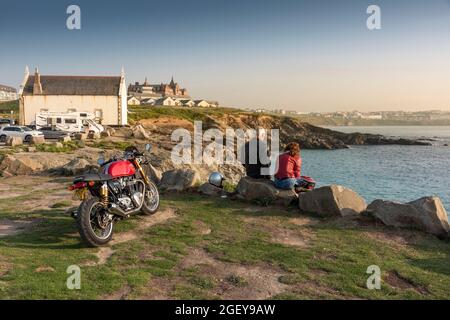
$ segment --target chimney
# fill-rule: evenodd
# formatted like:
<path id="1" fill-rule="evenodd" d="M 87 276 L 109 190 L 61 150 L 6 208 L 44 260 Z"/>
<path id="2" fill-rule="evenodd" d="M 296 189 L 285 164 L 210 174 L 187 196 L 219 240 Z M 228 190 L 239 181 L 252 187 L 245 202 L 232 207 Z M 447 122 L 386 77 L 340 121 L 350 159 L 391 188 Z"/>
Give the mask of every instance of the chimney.
<path id="1" fill-rule="evenodd" d="M 40 79 L 40 76 L 38 68 L 36 68 L 35 71 L 34 83 L 33 90 L 33 94 L 42 94 L 42 87 Z"/>

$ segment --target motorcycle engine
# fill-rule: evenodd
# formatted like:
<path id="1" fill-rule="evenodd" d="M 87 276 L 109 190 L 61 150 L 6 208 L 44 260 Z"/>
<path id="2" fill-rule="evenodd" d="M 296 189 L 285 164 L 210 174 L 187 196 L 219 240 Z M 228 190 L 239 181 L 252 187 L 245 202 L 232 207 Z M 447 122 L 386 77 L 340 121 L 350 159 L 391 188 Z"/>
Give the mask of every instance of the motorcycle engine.
<path id="1" fill-rule="evenodd" d="M 131 178 L 124 177 L 116 180 L 112 180 L 108 181 L 108 185 L 116 197 L 119 205 L 123 210 L 128 211 L 141 206 L 144 197 L 143 193 L 138 190 L 141 190 L 136 187 L 136 181 Z"/>

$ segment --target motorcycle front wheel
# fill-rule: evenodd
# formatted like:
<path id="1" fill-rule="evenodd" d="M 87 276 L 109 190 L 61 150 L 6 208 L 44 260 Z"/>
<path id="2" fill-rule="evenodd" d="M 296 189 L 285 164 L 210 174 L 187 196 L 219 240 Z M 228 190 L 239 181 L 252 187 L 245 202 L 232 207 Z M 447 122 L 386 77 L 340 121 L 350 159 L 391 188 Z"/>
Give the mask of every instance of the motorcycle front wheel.
<path id="1" fill-rule="evenodd" d="M 150 181 L 145 190 L 144 202 L 141 210 L 144 214 L 149 215 L 156 213 L 158 211 L 160 203 L 159 193 L 156 184 L 151 181 Z"/>
<path id="2" fill-rule="evenodd" d="M 110 218 L 108 213 L 100 202 L 98 198 L 94 197 L 84 200 L 80 205 L 77 216 L 77 222 L 78 230 L 82 240 L 90 246 L 95 247 L 105 245 L 112 239 L 114 222 Z"/>

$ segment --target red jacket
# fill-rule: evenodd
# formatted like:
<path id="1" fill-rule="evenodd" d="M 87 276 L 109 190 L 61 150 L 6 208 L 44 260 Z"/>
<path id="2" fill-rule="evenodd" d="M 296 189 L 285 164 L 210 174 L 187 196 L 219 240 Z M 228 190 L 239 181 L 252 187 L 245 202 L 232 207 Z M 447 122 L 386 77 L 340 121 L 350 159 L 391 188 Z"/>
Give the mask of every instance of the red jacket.
<path id="1" fill-rule="evenodd" d="M 302 160 L 300 155 L 292 156 L 287 152 L 280 155 L 278 159 L 278 170 L 275 176 L 279 180 L 287 178 L 299 178 L 300 176 Z"/>

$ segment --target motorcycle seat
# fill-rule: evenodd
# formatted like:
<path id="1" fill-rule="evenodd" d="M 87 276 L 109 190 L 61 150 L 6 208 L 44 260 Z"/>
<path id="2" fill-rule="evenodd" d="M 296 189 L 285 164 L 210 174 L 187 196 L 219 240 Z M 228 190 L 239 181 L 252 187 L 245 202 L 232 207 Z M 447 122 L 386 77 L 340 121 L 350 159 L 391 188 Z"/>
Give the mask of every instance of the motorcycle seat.
<path id="1" fill-rule="evenodd" d="M 87 174 L 80 176 L 79 176 L 74 179 L 74 183 L 80 182 L 97 181 L 105 181 L 114 179 L 114 177 L 108 174 L 100 173 L 93 173 L 91 174 Z"/>

